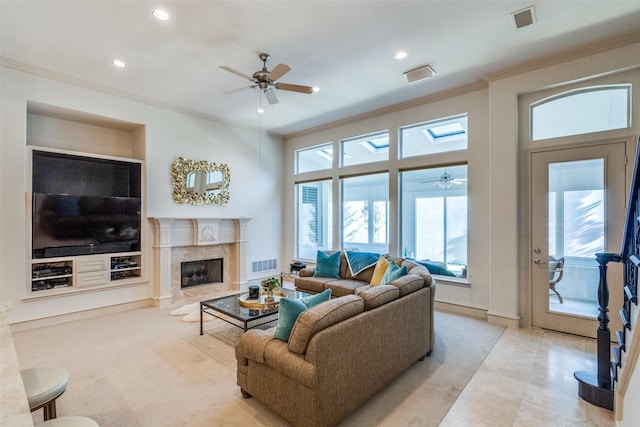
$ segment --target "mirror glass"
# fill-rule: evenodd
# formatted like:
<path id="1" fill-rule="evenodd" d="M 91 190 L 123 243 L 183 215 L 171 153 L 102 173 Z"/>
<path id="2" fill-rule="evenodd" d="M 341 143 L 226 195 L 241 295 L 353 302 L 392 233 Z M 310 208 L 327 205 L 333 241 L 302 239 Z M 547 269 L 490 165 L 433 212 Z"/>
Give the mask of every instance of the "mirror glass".
<path id="1" fill-rule="evenodd" d="M 180 157 L 172 164 L 173 191 L 172 195 L 175 203 L 186 203 L 198 205 L 210 204 L 226 205 L 229 199 L 229 194 L 230 172 L 226 164 L 218 164 L 205 161 L 200 161 L 190 160 Z"/>

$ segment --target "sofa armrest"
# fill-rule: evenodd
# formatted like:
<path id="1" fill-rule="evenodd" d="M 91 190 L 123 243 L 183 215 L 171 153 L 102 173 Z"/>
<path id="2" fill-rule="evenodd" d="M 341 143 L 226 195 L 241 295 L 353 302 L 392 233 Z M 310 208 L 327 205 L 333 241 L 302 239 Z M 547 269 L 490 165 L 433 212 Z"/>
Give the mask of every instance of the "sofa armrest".
<path id="1" fill-rule="evenodd" d="M 237 361 L 241 364 L 246 365 L 249 359 L 262 363 L 264 362 L 264 356 L 265 350 L 270 341 L 275 340 L 273 328 L 271 328 L 266 330 L 254 329 L 248 331 L 243 334 L 240 341 L 236 346 L 235 351 Z"/>
<path id="2" fill-rule="evenodd" d="M 315 267 L 309 267 L 299 270 L 299 276 L 302 277 L 310 277 L 314 276 L 315 271 Z"/>

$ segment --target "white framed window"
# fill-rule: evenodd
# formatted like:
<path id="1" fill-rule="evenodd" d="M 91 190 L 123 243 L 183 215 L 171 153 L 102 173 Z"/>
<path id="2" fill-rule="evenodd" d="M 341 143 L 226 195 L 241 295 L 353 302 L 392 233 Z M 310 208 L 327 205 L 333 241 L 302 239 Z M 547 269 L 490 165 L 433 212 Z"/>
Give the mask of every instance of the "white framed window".
<path id="1" fill-rule="evenodd" d="M 308 148 L 295 151 L 295 172 L 296 174 L 320 170 L 332 169 L 333 163 L 333 143 L 328 143 Z"/>
<path id="2" fill-rule="evenodd" d="M 458 165 L 445 168 L 439 167 L 401 172 L 401 184 L 402 234 L 403 256 L 413 258 L 424 263 L 434 275 L 466 277 L 467 271 L 467 242 L 468 216 L 467 193 L 467 165 Z"/>
<path id="3" fill-rule="evenodd" d="M 341 167 L 389 160 L 389 131 L 384 131 L 377 133 L 341 140 Z"/>
<path id="4" fill-rule="evenodd" d="M 554 95 L 536 102 L 530 105 L 530 140 L 534 141 L 610 130 L 627 128 L 631 126 L 631 85 L 627 84 L 607 85 L 576 89 Z"/>
<path id="5" fill-rule="evenodd" d="M 341 179 L 342 191 L 342 238 L 341 247 L 345 250 L 358 250 L 366 252 L 388 253 L 388 237 L 389 193 L 389 178 L 388 173 L 375 174 Z"/>
<path id="6" fill-rule="evenodd" d="M 331 180 L 318 181 L 296 184 L 297 211 L 297 240 L 296 244 L 297 252 L 296 257 L 300 259 L 316 259 L 317 250 L 327 250 L 332 249 L 331 238 L 331 231 L 333 227 L 332 214 L 333 209 L 332 198 Z"/>
<path id="7" fill-rule="evenodd" d="M 467 149 L 468 143 L 468 122 L 467 113 L 459 116 L 416 124 L 411 125 L 399 128 L 399 133 L 400 149 L 399 154 L 400 158 L 404 158 L 416 156 L 433 154 Z"/>

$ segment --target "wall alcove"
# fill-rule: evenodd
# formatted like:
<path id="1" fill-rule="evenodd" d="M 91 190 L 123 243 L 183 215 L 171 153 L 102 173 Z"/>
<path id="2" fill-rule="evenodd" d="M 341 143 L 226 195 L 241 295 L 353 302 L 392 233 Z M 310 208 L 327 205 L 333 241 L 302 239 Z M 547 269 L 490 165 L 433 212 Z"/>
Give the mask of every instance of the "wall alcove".
<path id="1" fill-rule="evenodd" d="M 27 106 L 27 157 L 30 163 L 31 184 L 28 190 L 31 265 L 29 269 L 28 298 L 38 298 L 65 293 L 83 292 L 125 285 L 146 284 L 145 240 L 146 218 L 144 207 L 144 164 L 145 128 L 141 125 L 54 106 L 30 102 Z"/>

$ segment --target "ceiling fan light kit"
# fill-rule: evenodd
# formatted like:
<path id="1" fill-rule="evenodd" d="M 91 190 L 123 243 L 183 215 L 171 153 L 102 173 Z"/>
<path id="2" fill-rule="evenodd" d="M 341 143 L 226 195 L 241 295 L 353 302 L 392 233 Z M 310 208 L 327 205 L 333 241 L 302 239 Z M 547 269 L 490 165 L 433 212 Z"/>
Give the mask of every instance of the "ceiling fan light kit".
<path id="1" fill-rule="evenodd" d="M 407 83 L 412 83 L 418 81 L 430 78 L 435 75 L 435 71 L 432 67 L 428 65 L 424 65 L 405 72 L 404 74 L 407 79 Z"/>
<path id="2" fill-rule="evenodd" d="M 225 94 L 230 94 L 258 87 L 262 90 L 269 104 L 275 104 L 279 102 L 274 89 L 296 92 L 300 93 L 311 94 L 315 91 L 313 87 L 286 83 L 276 82 L 292 69 L 286 64 L 279 64 L 271 71 L 267 70 L 266 62 L 270 59 L 270 55 L 266 53 L 262 53 L 258 56 L 263 62 L 263 66 L 261 70 L 257 71 L 250 76 L 234 69 L 228 66 L 220 66 L 221 69 L 232 73 L 252 82 L 253 84 L 247 87 L 224 91 Z"/>

